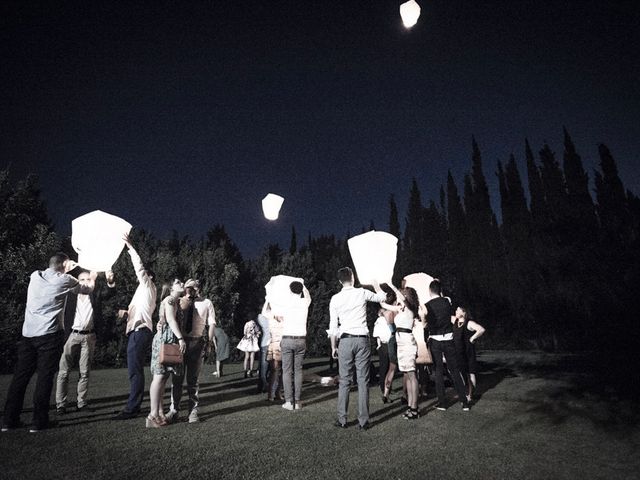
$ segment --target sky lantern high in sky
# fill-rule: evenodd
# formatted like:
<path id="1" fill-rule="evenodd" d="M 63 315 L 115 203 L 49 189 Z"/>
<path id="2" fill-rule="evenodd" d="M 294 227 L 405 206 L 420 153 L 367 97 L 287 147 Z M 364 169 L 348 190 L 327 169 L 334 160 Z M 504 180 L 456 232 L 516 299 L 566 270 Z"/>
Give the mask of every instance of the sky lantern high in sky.
<path id="1" fill-rule="evenodd" d="M 132 227 L 129 223 L 119 217 L 97 210 L 78 217 L 72 221 L 72 246 L 78 254 L 78 264 L 85 269 L 100 272 L 109 271 L 118 258 L 124 246 L 123 236 L 129 233 Z"/>
<path id="2" fill-rule="evenodd" d="M 375 280 L 379 283 L 391 282 L 393 276 L 397 255 L 397 245 L 398 241 L 396 237 L 386 232 L 376 231 L 372 231 L 353 237 L 348 240 L 348 246 L 356 271 L 360 284 L 367 285 L 371 285 Z"/>
<path id="3" fill-rule="evenodd" d="M 417 22 L 421 12 L 421 8 L 418 3 L 414 0 L 410 0 L 400 5 L 400 13 L 403 23 L 406 28 L 410 28 L 414 26 Z"/>
<path id="4" fill-rule="evenodd" d="M 277 220 L 279 215 L 280 210 L 284 201 L 284 198 L 276 194 L 270 193 L 264 197 L 262 201 L 262 205 L 264 216 L 269 220 Z"/>

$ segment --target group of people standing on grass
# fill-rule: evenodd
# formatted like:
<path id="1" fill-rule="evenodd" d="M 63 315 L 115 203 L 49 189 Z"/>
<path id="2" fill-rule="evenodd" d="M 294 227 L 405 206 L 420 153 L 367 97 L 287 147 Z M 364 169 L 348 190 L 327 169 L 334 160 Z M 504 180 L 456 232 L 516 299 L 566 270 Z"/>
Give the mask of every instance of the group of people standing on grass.
<path id="1" fill-rule="evenodd" d="M 367 302 L 379 303 L 387 332 L 378 321 L 374 330 L 382 365 L 381 373 L 383 401 L 388 402 L 395 369 L 403 373 L 408 408 L 403 418 L 418 419 L 418 369 L 416 359 L 420 357 L 418 345 L 425 342 L 416 333 L 416 326 L 428 327 L 428 337 L 434 364 L 438 409 L 446 409 L 444 389 L 444 359 L 464 410 L 468 410 L 475 381 L 475 352 L 472 344 L 485 330 L 470 319 L 465 309 L 459 307 L 453 316 L 450 300 L 442 296 L 441 282 L 434 280 L 430 286 L 432 300 L 420 305 L 415 289 L 408 287 L 399 290 L 392 285 L 373 285 L 375 291 L 355 287 L 352 269 L 345 267 L 337 272 L 342 288 L 330 301 L 328 334 L 331 342 L 331 356 L 339 362 L 339 384 L 336 427 L 347 428 L 349 393 L 354 373 L 358 389 L 358 428 L 369 429 L 369 389 L 371 345 L 367 319 Z M 163 285 L 155 330 L 152 318 L 157 304 L 157 292 L 152 271 L 145 266 L 126 235 L 124 239 L 138 280 L 138 285 L 128 308 L 118 313 L 126 320 L 127 360 L 130 390 L 126 406 L 114 419 L 125 420 L 139 416 L 144 393 L 144 364 L 149 345 L 152 351 L 151 361 L 150 412 L 146 419 L 146 427 L 160 428 L 179 419 L 183 384 L 186 377 L 188 400 L 187 420 L 191 423 L 199 422 L 199 378 L 204 360 L 215 347 L 217 354 L 215 375 L 221 376 L 221 361 L 228 357 L 228 338 L 216 324 L 213 303 L 201 295 L 199 282 L 195 279 Z M 106 272 L 104 285 L 96 286 L 96 272 L 81 271 L 77 279 L 68 273 L 78 266 L 63 253 L 50 258 L 49 269 L 32 273 L 28 289 L 24 322 L 14 375 L 7 395 L 2 431 L 18 428 L 27 385 L 34 373 L 38 371 L 31 432 L 36 432 L 50 427 L 48 408 L 55 373 L 59 369 L 56 398 L 58 415 L 66 414 L 68 372 L 76 353 L 80 348 L 80 374 L 77 410 L 87 409 L 88 379 L 95 341 L 94 325 L 100 314 L 100 301 L 114 291 L 115 281 L 112 272 Z M 244 367 L 245 377 L 253 375 L 256 352 L 260 352 L 260 390 L 267 393 L 268 400 L 282 399 L 280 385 L 284 389 L 283 409 L 300 411 L 303 376 L 302 366 L 306 348 L 307 320 L 311 297 L 303 282 L 294 281 L 289 284 L 289 302 L 276 313 L 266 301 L 258 320 L 247 322 L 238 348 L 245 352 Z M 163 345 L 175 345 L 182 355 L 182 363 L 162 361 Z M 169 377 L 171 381 L 171 403 L 166 413 L 162 400 Z M 65 342 L 65 324 L 69 326 L 68 337 Z"/>
<path id="2" fill-rule="evenodd" d="M 431 299 L 424 304 L 420 304 L 416 291 L 412 288 L 403 288 L 401 292 L 391 285 L 379 312 L 379 317 L 374 326 L 373 336 L 376 338 L 380 360 L 380 386 L 384 403 L 388 402 L 394 375 L 397 368 L 403 375 L 403 402 L 409 405 L 402 417 L 406 419 L 415 419 L 420 416 L 417 406 L 420 393 L 425 394 L 431 365 L 435 366 L 435 383 L 438 402 L 434 408 L 445 411 L 447 407 L 443 377 L 448 374 L 461 402 L 463 410 L 469 410 L 476 384 L 477 367 L 475 349 L 475 342 L 486 330 L 469 317 L 468 309 L 459 306 L 452 315 L 451 299 L 443 296 L 440 280 L 433 280 L 429 286 Z"/>

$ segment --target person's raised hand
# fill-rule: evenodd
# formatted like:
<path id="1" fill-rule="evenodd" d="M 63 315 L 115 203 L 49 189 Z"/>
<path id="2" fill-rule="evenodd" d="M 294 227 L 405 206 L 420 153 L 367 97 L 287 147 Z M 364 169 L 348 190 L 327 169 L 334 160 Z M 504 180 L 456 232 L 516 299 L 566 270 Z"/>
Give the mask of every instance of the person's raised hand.
<path id="1" fill-rule="evenodd" d="M 69 259 L 65 261 L 64 266 L 64 272 L 67 273 L 71 271 L 77 267 L 79 265 L 74 261 Z"/>

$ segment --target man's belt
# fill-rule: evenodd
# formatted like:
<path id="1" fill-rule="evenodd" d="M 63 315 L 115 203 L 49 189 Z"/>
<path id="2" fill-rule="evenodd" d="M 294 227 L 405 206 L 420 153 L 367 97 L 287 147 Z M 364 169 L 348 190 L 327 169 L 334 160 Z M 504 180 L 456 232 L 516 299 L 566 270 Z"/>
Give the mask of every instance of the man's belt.
<path id="1" fill-rule="evenodd" d="M 95 332 L 94 330 L 82 330 L 72 329 L 72 333 L 81 334 L 85 335 L 86 334 L 91 334 Z"/>
<path id="2" fill-rule="evenodd" d="M 410 329 L 406 328 L 396 327 L 396 332 L 405 333 L 412 333 L 414 332 Z"/>
<path id="3" fill-rule="evenodd" d="M 341 339 L 346 338 L 369 338 L 369 335 L 355 335 L 346 333 L 342 333 L 340 337 Z"/>
<path id="4" fill-rule="evenodd" d="M 284 335 L 280 338 L 285 339 L 306 339 L 306 336 L 296 336 Z"/>

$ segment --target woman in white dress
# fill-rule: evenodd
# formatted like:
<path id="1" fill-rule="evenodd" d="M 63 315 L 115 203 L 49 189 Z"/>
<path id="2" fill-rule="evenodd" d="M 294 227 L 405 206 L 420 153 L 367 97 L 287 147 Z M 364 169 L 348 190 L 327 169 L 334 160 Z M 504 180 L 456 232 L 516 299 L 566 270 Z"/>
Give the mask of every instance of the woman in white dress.
<path id="1" fill-rule="evenodd" d="M 259 351 L 260 349 L 258 340 L 261 333 L 259 326 L 253 319 L 245 323 L 243 333 L 245 334 L 236 347 L 245 353 L 244 358 L 244 376 L 246 379 L 249 375 L 253 376 L 254 370 L 255 353 Z"/>
<path id="2" fill-rule="evenodd" d="M 418 381 L 416 375 L 416 358 L 418 351 L 417 344 L 413 334 L 414 323 L 424 317 L 424 313 L 416 292 L 413 288 L 407 287 L 399 291 L 391 285 L 396 293 L 399 305 L 389 305 L 385 303 L 380 303 L 383 308 L 397 312 L 394 319 L 396 330 L 396 335 L 398 366 L 399 371 L 403 372 L 407 393 L 408 409 L 403 415 L 403 419 L 412 420 L 419 418 L 418 403 Z"/>

